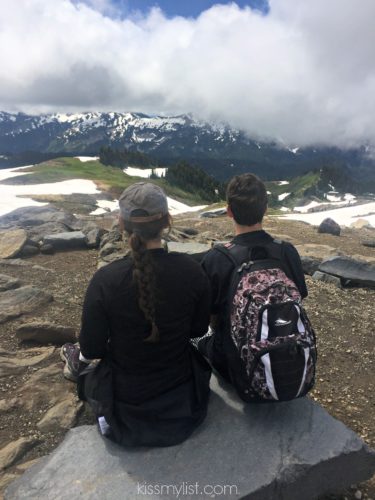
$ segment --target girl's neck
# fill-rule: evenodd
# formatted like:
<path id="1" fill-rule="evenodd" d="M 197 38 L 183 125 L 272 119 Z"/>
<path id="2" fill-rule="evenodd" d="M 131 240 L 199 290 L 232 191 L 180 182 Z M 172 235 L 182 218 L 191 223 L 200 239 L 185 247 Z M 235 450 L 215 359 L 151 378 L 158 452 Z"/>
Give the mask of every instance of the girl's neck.
<path id="1" fill-rule="evenodd" d="M 152 249 L 163 248 L 163 246 L 161 238 L 157 238 L 159 239 L 150 240 L 146 241 L 146 247 L 148 250 Z"/>

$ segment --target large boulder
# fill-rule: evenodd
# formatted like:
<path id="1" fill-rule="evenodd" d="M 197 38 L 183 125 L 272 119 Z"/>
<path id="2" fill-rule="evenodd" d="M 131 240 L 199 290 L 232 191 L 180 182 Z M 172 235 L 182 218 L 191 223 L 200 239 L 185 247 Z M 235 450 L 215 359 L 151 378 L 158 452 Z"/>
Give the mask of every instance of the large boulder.
<path id="1" fill-rule="evenodd" d="M 73 343 L 77 341 L 75 331 L 73 328 L 46 322 L 44 323 L 34 322 L 32 323 L 25 323 L 18 328 L 16 332 L 16 337 L 22 341 L 31 341 L 43 344 L 51 343 L 57 345 L 63 345 L 64 343 L 71 342 Z"/>
<path id="2" fill-rule="evenodd" d="M 59 233 L 47 235 L 43 238 L 43 245 L 50 245 L 56 250 L 63 250 L 78 249 L 87 248 L 86 241 L 86 235 L 81 231 L 73 231 L 69 232 Z"/>
<path id="3" fill-rule="evenodd" d="M 247 405 L 240 401 L 229 387 L 220 386 L 214 377 L 212 384 L 213 392 L 206 421 L 189 439 L 180 445 L 164 448 L 141 448 L 126 450 L 101 437 L 96 426 L 83 426 L 70 430 L 62 444 L 49 456 L 39 462 L 8 487 L 5 493 L 5 500 L 23 500 L 35 498 L 84 499 L 146 498 L 167 500 L 177 498 L 177 488 L 185 488 L 184 497 L 192 499 L 220 497 L 228 499 L 271 500 L 309 500 L 339 490 L 371 477 L 375 470 L 375 455 L 355 433 L 333 418 L 317 404 L 306 398 L 285 403 L 261 405 Z"/>
<path id="4" fill-rule="evenodd" d="M 23 229 L 10 229 L 5 231 L 0 231 L 0 258 L 11 258 L 19 254 L 25 244 L 27 240 L 27 232 Z"/>
<path id="5" fill-rule="evenodd" d="M 341 230 L 340 226 L 334 220 L 330 218 L 325 218 L 321 223 L 318 228 L 318 233 L 324 233 L 331 234 L 336 236 L 340 236 Z"/>
<path id="6" fill-rule="evenodd" d="M 22 207 L 0 217 L 0 228 L 18 227 L 27 228 L 41 225 L 47 223 L 60 223 L 70 229 L 75 229 L 78 220 L 72 215 L 62 210 L 59 210 L 49 205 L 44 206 L 34 207 Z"/>
<path id="7" fill-rule="evenodd" d="M 370 263 L 356 260 L 348 257 L 336 256 L 323 261 L 319 266 L 319 271 L 339 277 L 343 286 L 362 286 L 375 287 L 375 265 Z"/>
<path id="8" fill-rule="evenodd" d="M 1 323 L 20 316 L 26 313 L 30 313 L 39 307 L 45 305 L 53 300 L 53 296 L 49 293 L 35 287 L 29 285 L 10 290 L 0 293 L 0 323 Z"/>

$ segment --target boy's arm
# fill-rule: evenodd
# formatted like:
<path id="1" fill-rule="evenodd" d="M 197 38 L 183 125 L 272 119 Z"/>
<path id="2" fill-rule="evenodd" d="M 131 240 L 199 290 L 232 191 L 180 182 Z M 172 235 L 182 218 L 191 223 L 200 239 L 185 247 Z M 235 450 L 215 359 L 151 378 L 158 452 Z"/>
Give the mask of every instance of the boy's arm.
<path id="1" fill-rule="evenodd" d="M 293 276 L 293 280 L 298 288 L 300 292 L 302 299 L 307 298 L 308 292 L 305 279 L 300 256 L 296 248 L 293 245 L 289 244 L 286 247 L 285 258 L 287 259 L 287 263 Z"/>

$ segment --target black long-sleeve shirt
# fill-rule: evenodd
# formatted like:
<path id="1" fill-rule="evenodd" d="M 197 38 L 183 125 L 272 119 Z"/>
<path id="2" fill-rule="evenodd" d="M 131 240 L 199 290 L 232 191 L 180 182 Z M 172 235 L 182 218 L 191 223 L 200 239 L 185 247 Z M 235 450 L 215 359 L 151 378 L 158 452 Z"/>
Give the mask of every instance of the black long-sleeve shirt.
<path id="1" fill-rule="evenodd" d="M 113 363 L 115 376 L 115 398 L 135 404 L 158 395 L 187 380 L 191 374 L 188 344 L 190 338 L 202 336 L 206 333 L 209 321 L 210 307 L 210 290 L 207 278 L 198 264 L 186 255 L 175 253 L 168 253 L 163 249 L 154 249 L 150 251 L 154 261 L 157 293 L 156 320 L 160 335 L 159 342 L 144 342 L 151 332 L 151 326 L 140 309 L 138 303 L 138 293 L 132 277 L 133 265 L 131 258 L 127 257 L 112 263 L 96 272 L 89 285 L 84 302 L 80 340 L 81 352 L 88 359 L 108 357 Z"/>

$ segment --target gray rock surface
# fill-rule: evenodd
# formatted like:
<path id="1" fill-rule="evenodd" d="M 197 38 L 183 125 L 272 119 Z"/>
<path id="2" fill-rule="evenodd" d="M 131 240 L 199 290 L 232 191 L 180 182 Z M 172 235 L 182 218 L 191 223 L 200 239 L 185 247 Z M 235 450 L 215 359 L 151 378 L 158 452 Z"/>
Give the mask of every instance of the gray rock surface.
<path id="1" fill-rule="evenodd" d="M 301 257 L 301 261 L 304 274 L 313 275 L 318 269 L 321 260 L 312 257 L 302 256 Z"/>
<path id="2" fill-rule="evenodd" d="M 52 245 L 55 250 L 64 250 L 82 248 L 87 248 L 86 241 L 86 235 L 81 231 L 70 231 L 72 232 L 56 233 L 57 234 L 46 235 L 43 239 L 43 245 Z"/>
<path id="3" fill-rule="evenodd" d="M 312 276 L 312 278 L 316 281 L 321 281 L 323 282 L 332 284 L 339 288 L 341 288 L 341 281 L 339 277 L 319 271 L 315 271 Z"/>
<path id="4" fill-rule="evenodd" d="M 61 345 L 67 342 L 75 342 L 77 341 L 74 328 L 73 328 L 46 322 L 44 323 L 32 322 L 34 323 L 25 323 L 18 328 L 16 332 L 16 337 L 22 341 L 29 340 L 44 344 L 51 343 L 57 345 Z"/>
<path id="5" fill-rule="evenodd" d="M 38 440 L 34 438 L 28 438 L 22 437 L 15 441 L 11 442 L 0 450 L 0 471 L 1 471 L 9 467 L 18 460 L 28 451 L 37 444 L 38 444 Z"/>
<path id="6" fill-rule="evenodd" d="M 100 436 L 96 426 L 83 426 L 71 430 L 61 445 L 49 456 L 39 462 L 8 487 L 5 493 L 5 500 L 45 499 L 69 500 L 77 498 L 111 500 L 119 498 L 130 499 L 177 499 L 175 488 L 185 488 L 185 495 L 179 496 L 188 499 L 204 499 L 212 497 L 212 488 L 216 488 L 217 497 L 228 499 L 269 500 L 308 500 L 341 489 L 370 477 L 375 471 L 375 452 L 370 450 L 357 435 L 331 416 L 317 404 L 306 398 L 275 405 L 246 405 L 214 379 L 212 395 L 207 418 L 200 428 L 183 444 L 169 448 L 123 449 Z M 163 485 L 165 489 L 160 493 L 155 490 Z"/>
<path id="7" fill-rule="evenodd" d="M 12 289 L 18 288 L 20 285 L 20 281 L 16 278 L 3 274 L 0 274 L 0 292 L 1 292 Z"/>
<path id="8" fill-rule="evenodd" d="M 8 290 L 0 293 L 0 324 L 6 321 L 20 316 L 23 314 L 31 312 L 41 306 L 44 305 L 53 300 L 53 296 L 47 292 L 29 285 L 10 290 Z"/>
<path id="9" fill-rule="evenodd" d="M 30 257 L 39 254 L 39 247 L 38 247 L 34 245 L 30 245 L 26 243 L 22 248 L 21 253 L 22 257 Z"/>
<path id="10" fill-rule="evenodd" d="M 331 234 L 336 236 L 340 236 L 341 230 L 340 226 L 334 220 L 330 218 L 325 218 L 321 223 L 318 228 L 318 233 L 326 233 Z"/>
<path id="11" fill-rule="evenodd" d="M 375 237 L 374 239 L 370 239 L 364 240 L 361 242 L 363 246 L 374 248 L 375 248 Z"/>
<path id="12" fill-rule="evenodd" d="M 227 215 L 227 209 L 225 208 L 220 208 L 222 209 L 218 209 L 202 212 L 200 215 L 200 217 L 207 218 L 214 218 Z"/>
<path id="13" fill-rule="evenodd" d="M 343 285 L 366 286 L 371 287 L 375 287 L 375 265 L 365 262 L 359 261 L 346 257 L 336 256 L 322 262 L 319 267 L 319 271 L 321 271 L 336 276 L 340 278 Z"/>
<path id="14" fill-rule="evenodd" d="M 86 235 L 86 244 L 88 248 L 98 248 L 100 243 L 101 238 L 105 233 L 106 232 L 104 229 L 96 227 L 97 228 L 93 228 L 88 231 L 87 232 L 83 230 L 82 232 Z"/>
<path id="15" fill-rule="evenodd" d="M 0 231 L 0 258 L 11 258 L 17 255 L 21 250 L 27 240 L 27 234 L 25 230 L 21 229 L 11 229 L 4 231 Z"/>
<path id="16" fill-rule="evenodd" d="M 211 249 L 211 245 L 207 244 L 203 244 L 194 242 L 180 243 L 182 242 L 168 242 L 168 250 L 171 251 L 189 254 L 192 255 L 199 254 L 203 254 Z"/>
<path id="17" fill-rule="evenodd" d="M 77 223 L 77 219 L 72 215 L 48 205 L 44 206 L 36 207 L 25 207 L 19 208 L 7 214 L 0 217 L 0 228 L 18 227 L 27 228 L 47 223 L 59 223 L 70 229 L 74 229 Z"/>

